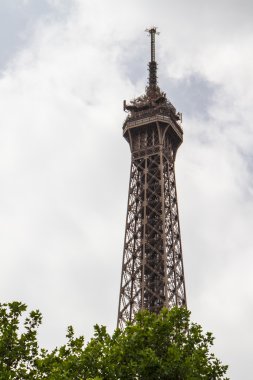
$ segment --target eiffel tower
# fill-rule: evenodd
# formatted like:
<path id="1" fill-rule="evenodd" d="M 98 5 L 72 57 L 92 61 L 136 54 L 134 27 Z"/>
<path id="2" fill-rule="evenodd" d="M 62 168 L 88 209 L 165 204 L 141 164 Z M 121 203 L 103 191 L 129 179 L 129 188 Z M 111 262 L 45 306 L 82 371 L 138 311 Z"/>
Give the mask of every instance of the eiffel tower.
<path id="1" fill-rule="evenodd" d="M 181 238 L 179 220 L 175 173 L 175 163 L 176 153 L 183 140 L 183 131 L 181 125 L 182 117 L 160 89 L 157 83 L 157 63 L 155 59 L 155 37 L 158 33 L 156 26 L 147 30 L 151 39 L 151 60 L 148 65 L 149 69 L 149 79 L 145 94 L 134 99 L 128 104 L 124 100 L 124 110 L 129 113 L 123 125 L 123 135 L 129 144 L 131 152 L 131 164 L 123 258 L 118 315 L 118 327 L 123 328 L 127 321 L 132 321 L 136 313 L 141 309 L 147 309 L 152 312 L 159 312 L 162 307 L 186 306 L 186 296 L 183 263 Z"/>

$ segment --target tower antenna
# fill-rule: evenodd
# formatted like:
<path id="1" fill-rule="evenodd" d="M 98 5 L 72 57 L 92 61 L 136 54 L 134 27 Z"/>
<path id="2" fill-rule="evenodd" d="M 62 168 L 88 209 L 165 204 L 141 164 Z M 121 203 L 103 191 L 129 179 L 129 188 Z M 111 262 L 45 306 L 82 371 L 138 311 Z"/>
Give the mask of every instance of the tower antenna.
<path id="1" fill-rule="evenodd" d="M 157 64 L 155 60 L 155 37 L 156 33 L 158 35 L 161 33 L 157 32 L 157 27 L 153 26 L 152 27 L 145 30 L 145 31 L 149 33 L 151 38 L 151 60 L 149 63 L 149 89 L 155 89 L 157 86 Z"/>

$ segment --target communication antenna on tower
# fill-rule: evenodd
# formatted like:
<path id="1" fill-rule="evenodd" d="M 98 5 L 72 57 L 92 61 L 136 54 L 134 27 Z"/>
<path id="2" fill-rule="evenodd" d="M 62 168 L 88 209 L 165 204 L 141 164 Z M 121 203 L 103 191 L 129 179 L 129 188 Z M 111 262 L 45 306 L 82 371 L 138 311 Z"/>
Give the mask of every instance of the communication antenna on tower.
<path id="1" fill-rule="evenodd" d="M 154 62 L 155 60 L 155 37 L 156 33 L 157 35 L 161 34 L 157 31 L 157 27 L 153 26 L 151 27 L 146 29 L 145 31 L 149 33 L 151 37 L 151 62 Z"/>
<path id="2" fill-rule="evenodd" d="M 151 38 L 151 60 L 149 63 L 149 86 L 147 86 L 151 89 L 155 89 L 157 86 L 157 64 L 155 60 L 155 37 L 156 33 L 157 35 L 161 34 L 157 31 L 157 27 L 153 26 L 151 27 L 146 29 L 145 31 L 148 32 Z"/>

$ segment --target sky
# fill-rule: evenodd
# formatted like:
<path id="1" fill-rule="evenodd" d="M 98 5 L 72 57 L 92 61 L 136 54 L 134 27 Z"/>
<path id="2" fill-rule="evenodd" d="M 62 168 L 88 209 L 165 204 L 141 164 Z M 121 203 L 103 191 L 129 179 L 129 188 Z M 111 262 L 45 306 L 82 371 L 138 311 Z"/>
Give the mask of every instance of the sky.
<path id="1" fill-rule="evenodd" d="M 64 344 L 67 325 L 73 324 L 77 334 L 90 338 L 94 323 L 105 324 L 112 333 L 116 325 L 130 164 L 130 150 L 122 135 L 122 124 L 125 118 L 122 105 L 124 99 L 130 100 L 144 92 L 147 81 L 147 64 L 149 60 L 149 40 L 144 30 L 155 24 L 160 32 L 157 43 L 159 85 L 176 108 L 183 113 L 184 142 L 177 153 L 176 172 L 188 308 L 192 311 L 192 320 L 202 325 L 205 331 L 212 331 L 215 337 L 214 352 L 229 368 L 230 379 L 251 380 L 253 341 L 252 324 L 253 314 L 252 237 L 253 215 L 253 107 L 253 50 L 252 2 L 248 0 L 178 0 L 134 0 L 123 1 L 109 0 L 0 0 L 0 7 L 0 289 L 0 302 L 19 300 L 26 303 L 30 310 L 39 308 L 43 315 L 43 323 L 39 335 L 41 345 L 50 348 Z"/>

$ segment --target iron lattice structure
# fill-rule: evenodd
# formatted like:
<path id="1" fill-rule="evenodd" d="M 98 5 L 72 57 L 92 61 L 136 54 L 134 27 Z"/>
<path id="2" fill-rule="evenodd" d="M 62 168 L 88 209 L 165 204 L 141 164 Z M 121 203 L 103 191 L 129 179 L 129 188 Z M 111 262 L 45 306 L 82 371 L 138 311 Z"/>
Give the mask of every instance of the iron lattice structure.
<path id="1" fill-rule="evenodd" d="M 186 306 L 186 297 L 177 198 L 175 174 L 175 159 L 177 150 L 183 139 L 183 132 L 181 126 L 181 116 L 167 99 L 165 93 L 161 92 L 157 84 L 157 64 L 155 60 L 155 40 L 156 28 L 154 27 L 148 30 L 151 36 L 151 62 L 149 62 L 149 82 L 144 95 L 135 99 L 128 104 L 124 100 L 124 110 L 128 110 L 128 115 L 123 127 L 123 134 L 130 146 L 131 152 L 131 165 L 123 260 L 118 315 L 118 326 L 123 328 L 127 321 L 131 321 L 137 311 L 144 308 L 156 313 L 164 306 L 168 308 L 175 306 Z"/>

